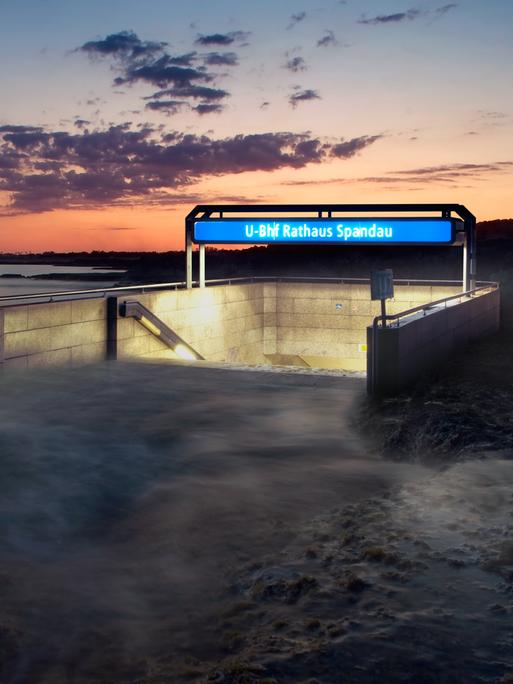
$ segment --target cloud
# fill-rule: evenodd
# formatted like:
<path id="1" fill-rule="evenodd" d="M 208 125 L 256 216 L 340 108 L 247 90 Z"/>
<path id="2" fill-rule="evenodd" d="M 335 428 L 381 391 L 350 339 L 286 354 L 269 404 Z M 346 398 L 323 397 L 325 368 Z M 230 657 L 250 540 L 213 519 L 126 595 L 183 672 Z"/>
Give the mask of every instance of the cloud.
<path id="1" fill-rule="evenodd" d="M 334 46 L 338 45 L 338 42 L 333 31 L 326 30 L 324 36 L 320 38 L 317 42 L 317 47 L 327 47 Z"/>
<path id="2" fill-rule="evenodd" d="M 434 13 L 436 17 L 440 17 L 444 15 L 451 10 L 459 6 L 458 5 L 457 3 L 451 3 L 440 7 L 434 10 Z"/>
<path id="3" fill-rule="evenodd" d="M 421 16 L 420 10 L 412 8 L 404 12 L 376 16 L 371 18 L 367 18 L 363 15 L 358 21 L 358 23 L 368 25 L 376 25 L 392 23 L 397 23 L 406 20 L 414 20 Z"/>
<path id="4" fill-rule="evenodd" d="M 355 156 L 358 152 L 372 144 L 384 136 L 379 135 L 373 136 L 363 136 L 344 141 L 332 146 L 331 151 L 331 155 L 338 158 L 346 159 Z"/>
<path id="5" fill-rule="evenodd" d="M 169 115 L 172 114 L 176 114 L 185 106 L 189 106 L 187 102 L 183 101 L 175 100 L 159 100 L 155 101 L 151 101 L 146 104 L 146 108 L 153 111 L 161 111 Z"/>
<path id="6" fill-rule="evenodd" d="M 307 14 L 305 11 L 303 11 L 291 15 L 289 25 L 286 27 L 288 31 L 289 30 L 291 29 L 306 18 Z"/>
<path id="7" fill-rule="evenodd" d="M 219 33 L 203 35 L 205 34 L 200 34 L 195 41 L 197 45 L 206 46 L 218 45 L 219 46 L 227 46 L 236 43 L 241 44 L 246 43 L 251 34 L 250 32 L 240 31 L 240 30 L 223 34 Z"/>
<path id="8" fill-rule="evenodd" d="M 13 131 L 16 127 L 6 126 L 0 136 L 0 192 L 7 192 L 11 198 L 9 213 L 43 212 L 61 208 L 91 208 L 139 203 L 157 205 L 175 201 L 173 191 L 186 188 L 206 177 L 235 174 L 251 171 L 273 171 L 284 168 L 301 168 L 327 161 L 332 157 L 347 158 L 370 143 L 376 138 L 371 136 L 335 143 L 322 140 L 309 133 L 275 132 L 247 135 L 240 134 L 218 139 L 205 135 L 186 134 L 175 131 L 167 132 L 148 126 L 134 130 L 128 123 L 99 130 L 83 130 L 75 132 L 33 130 Z M 216 104 L 200 103 L 195 107 L 198 115 L 207 107 L 221 107 Z"/>
<path id="9" fill-rule="evenodd" d="M 377 25 L 399 23 L 399 22 L 410 21 L 424 17 L 427 18 L 432 17 L 433 21 L 442 17 L 450 11 L 459 5 L 456 3 L 450 3 L 431 10 L 422 10 L 415 8 L 411 8 L 403 12 L 375 16 L 367 19 L 364 14 L 358 21 L 358 23 L 368 25 Z"/>
<path id="10" fill-rule="evenodd" d="M 119 74 L 114 80 L 114 86 L 132 85 L 138 82 L 160 88 L 159 92 L 142 99 L 151 100 L 146 105 L 147 109 L 168 114 L 175 114 L 186 104 L 199 113 L 218 112 L 222 110 L 221 106 L 211 107 L 207 106 L 210 102 L 229 97 L 227 90 L 206 86 L 219 78 L 219 74 L 210 72 L 210 67 L 223 66 L 238 66 L 238 55 L 234 51 L 224 52 L 213 51 L 203 54 L 193 51 L 175 55 L 168 53 L 167 43 L 141 40 L 133 31 L 123 31 L 101 39 L 87 42 L 75 51 L 85 52 L 91 57 L 101 57 L 113 59 L 115 67 Z M 235 31 L 227 34 L 215 34 L 199 37 L 197 41 L 202 45 L 229 44 L 245 40 L 249 34 L 241 31 Z M 192 101 L 202 99 L 201 106 L 193 106 Z"/>
<path id="11" fill-rule="evenodd" d="M 228 97 L 229 93 L 224 90 L 205 86 L 193 85 L 188 85 L 180 87 L 176 87 L 155 92 L 154 94 L 143 99 L 151 100 L 169 96 L 196 99 L 201 99 L 211 101 L 217 101 Z"/>
<path id="12" fill-rule="evenodd" d="M 503 112 L 498 111 L 478 110 L 479 117 L 484 120 L 498 120 L 505 119 L 509 118 L 509 115 Z"/>
<path id="13" fill-rule="evenodd" d="M 220 65 L 225 66 L 236 66 L 239 64 L 238 55 L 233 52 L 227 52 L 223 53 L 217 52 L 210 52 L 204 56 L 204 64 L 211 66 L 216 66 Z"/>
<path id="14" fill-rule="evenodd" d="M 505 161 L 507 162 L 481 163 L 457 163 L 425 167 L 420 167 L 411 169 L 392 172 L 397 180 L 396 182 L 400 182 L 405 179 L 409 182 L 416 183 L 432 182 L 441 183 L 452 183 L 463 178 L 469 179 L 480 180 L 485 175 L 504 171 L 513 166 L 513 162 Z"/>
<path id="15" fill-rule="evenodd" d="M 224 110 L 224 106 L 220 104 L 206 103 L 200 103 L 192 108 L 200 115 L 203 115 L 213 113 L 220 113 Z"/>
<path id="16" fill-rule="evenodd" d="M 412 187 L 432 184 L 446 186 L 453 188 L 461 186 L 462 181 L 468 183 L 465 187 L 474 187 L 475 183 L 491 180 L 498 174 L 513 170 L 513 161 L 501 161 L 490 163 L 457 163 L 426 167 L 399 170 L 390 172 L 381 176 L 372 176 L 356 178 L 334 178 L 321 181 L 286 181 L 283 185 L 313 185 L 320 184 L 324 185 L 353 184 L 376 184 L 393 187 Z M 360 141 L 365 139 L 369 141 L 378 139 L 382 136 L 364 136 L 348 142 L 347 151 L 359 147 Z"/>
<path id="17" fill-rule="evenodd" d="M 90 57 L 105 56 L 111 56 L 123 59 L 137 60 L 142 58 L 153 57 L 158 53 L 161 53 L 168 44 L 164 42 L 142 41 L 139 38 L 133 31 L 123 31 L 109 35 L 105 38 L 94 41 L 88 41 L 74 51 L 82 51 L 87 53 Z"/>
<path id="18" fill-rule="evenodd" d="M 224 106 L 218 102 L 228 97 L 229 93 L 225 90 L 195 85 L 171 88 L 158 91 L 152 95 L 143 99 L 148 100 L 146 108 L 153 111 L 160 111 L 169 115 L 178 113 L 184 106 L 188 106 L 194 111 L 201 115 L 212 113 L 219 113 L 224 110 Z M 197 105 L 191 104 L 190 100 L 203 100 Z M 164 100 L 160 98 L 181 98 L 180 100 L 174 99 L 168 99 Z"/>
<path id="19" fill-rule="evenodd" d="M 43 128 L 35 126 L 15 125 L 5 125 L 0 127 L 0 133 L 38 133 L 43 131 Z"/>
<path id="20" fill-rule="evenodd" d="M 285 65 L 285 68 L 294 73 L 296 73 L 307 70 L 307 66 L 304 59 L 300 56 L 296 56 L 288 60 Z"/>
<path id="21" fill-rule="evenodd" d="M 129 67 L 126 71 L 124 76 L 116 78 L 114 82 L 117 86 L 125 84 L 131 84 L 138 81 L 143 81 L 153 85 L 163 88 L 171 84 L 178 86 L 186 86 L 195 81 L 199 81 L 208 82 L 213 80 L 213 76 L 204 71 L 190 67 L 177 66 L 165 55 L 155 62 L 138 66 Z"/>
<path id="22" fill-rule="evenodd" d="M 289 98 L 289 102 L 294 108 L 301 102 L 316 100 L 321 98 L 317 91 L 312 89 L 307 89 L 303 90 L 299 90 L 291 95 Z"/>

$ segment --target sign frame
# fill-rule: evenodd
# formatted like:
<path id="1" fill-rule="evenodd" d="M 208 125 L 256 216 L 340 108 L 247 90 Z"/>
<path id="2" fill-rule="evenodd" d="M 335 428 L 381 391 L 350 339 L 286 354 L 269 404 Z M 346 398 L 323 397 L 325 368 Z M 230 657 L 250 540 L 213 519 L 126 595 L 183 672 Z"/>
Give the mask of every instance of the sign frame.
<path id="1" fill-rule="evenodd" d="M 476 284 L 476 217 L 464 205 L 456 203 L 408 203 L 368 204 L 306 203 L 304 204 L 204 204 L 196 205 L 185 218 L 186 276 L 185 286 L 189 289 L 193 287 L 193 237 L 195 220 L 224 219 L 226 213 L 232 217 L 236 214 L 239 219 L 258 216 L 261 220 L 269 217 L 296 215 L 297 218 L 334 218 L 335 214 L 365 214 L 365 218 L 379 214 L 391 216 L 395 213 L 415 215 L 419 218 L 436 218 L 453 219 L 455 215 L 462 221 L 455 221 L 453 225 L 455 232 L 452 243 L 425 243 L 430 246 L 463 246 L 462 292 L 472 292 Z M 199 251 L 199 287 L 205 287 L 205 244 L 239 244 L 254 245 L 267 243 L 249 242 L 245 243 L 235 242 L 217 243 L 198 241 Z M 334 244 L 346 244 L 364 246 L 416 246 L 423 247 L 422 243 L 400 243 L 338 242 Z M 296 242 L 277 243 L 273 244 L 301 244 Z M 327 245 L 333 244 L 326 241 L 318 244 Z M 309 242 L 304 244 L 316 244 Z"/>
<path id="2" fill-rule="evenodd" d="M 267 217 L 249 216 L 244 218 L 222 217 L 224 218 L 202 217 L 194 220 L 192 224 L 192 242 L 196 244 L 241 245 L 270 245 L 274 244 L 287 245 L 313 245 L 378 247 L 395 246 L 453 246 L 457 233 L 463 229 L 463 223 L 460 219 L 445 217 L 397 217 L 393 216 L 375 217 L 275 217 Z M 338 221 L 343 222 L 384 222 L 404 223 L 439 222 L 450 223 L 450 239 L 442 241 L 397 241 L 382 239 L 353 239 L 349 240 L 305 239 L 290 239 L 286 240 L 272 239 L 259 239 L 233 240 L 205 238 L 197 238 L 196 233 L 196 223 L 224 224 L 235 223 L 250 223 L 277 222 L 282 224 L 287 221 L 298 222 L 314 221 L 334 224 Z"/>

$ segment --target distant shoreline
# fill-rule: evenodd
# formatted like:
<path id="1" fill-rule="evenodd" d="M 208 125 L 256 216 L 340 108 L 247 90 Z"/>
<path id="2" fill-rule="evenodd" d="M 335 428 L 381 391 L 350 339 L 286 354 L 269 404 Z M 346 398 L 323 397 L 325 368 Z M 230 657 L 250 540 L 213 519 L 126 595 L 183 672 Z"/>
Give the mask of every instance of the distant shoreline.
<path id="1" fill-rule="evenodd" d="M 80 272 L 72 273 L 48 273 L 29 275 L 25 275 L 17 273 L 10 273 L 0 274 L 0 278 L 10 280 L 14 279 L 37 280 L 51 280 L 74 281 L 101 281 L 110 280 L 113 278 L 120 278 L 124 276 L 126 272 L 113 270 L 108 273 L 103 272 L 101 273 Z"/>

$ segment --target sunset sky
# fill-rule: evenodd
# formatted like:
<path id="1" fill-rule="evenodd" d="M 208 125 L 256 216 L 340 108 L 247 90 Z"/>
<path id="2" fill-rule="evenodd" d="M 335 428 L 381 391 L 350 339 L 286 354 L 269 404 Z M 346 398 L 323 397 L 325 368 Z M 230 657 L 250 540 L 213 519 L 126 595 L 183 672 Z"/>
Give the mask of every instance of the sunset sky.
<path id="1" fill-rule="evenodd" d="M 411 3 L 400 0 L 261 0 L 257 2 L 187 0 L 26 0 L 19 2 L 0 1 L 0 251 L 162 250 L 183 248 L 183 218 L 196 203 L 237 202 L 456 202 L 465 204 L 482 220 L 513 217 L 513 3 L 509 0 L 427 0 Z"/>

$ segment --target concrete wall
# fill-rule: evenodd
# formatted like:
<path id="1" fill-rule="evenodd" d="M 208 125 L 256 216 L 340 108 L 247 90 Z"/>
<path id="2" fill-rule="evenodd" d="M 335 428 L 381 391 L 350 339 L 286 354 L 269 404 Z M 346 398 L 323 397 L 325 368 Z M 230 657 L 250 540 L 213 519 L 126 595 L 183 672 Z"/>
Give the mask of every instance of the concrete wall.
<path id="1" fill-rule="evenodd" d="M 6 307 L 3 312 L 4 324 L 3 344 L 4 350 L 4 368 L 20 368 L 67 364 L 74 365 L 97 361 L 105 358 L 106 350 L 106 301 L 102 298 L 11 307 Z"/>
<path id="2" fill-rule="evenodd" d="M 366 329 L 379 310 L 379 304 L 369 302 L 369 285 L 274 282 L 224 285 L 202 289 L 167 291 L 119 297 L 119 302 L 132 299 L 139 301 L 161 319 L 207 360 L 263 364 L 273 363 L 366 370 Z M 107 305 L 104 299 L 81 300 L 10 307 L 4 308 L 4 367 L 27 367 L 66 364 L 74 365 L 105 359 L 107 349 Z M 117 337 L 118 357 L 172 358 L 174 354 L 135 320 L 119 318 Z M 459 288 L 432 286 L 399 286 L 394 300 L 387 305 L 392 313 L 455 293 Z"/>
<path id="3" fill-rule="evenodd" d="M 463 348 L 472 340 L 498 331 L 500 323 L 500 293 L 498 289 L 472 298 L 467 298 L 446 308 L 437 307 L 425 315 L 420 314 L 405 319 L 399 327 L 368 328 L 368 389 L 371 394 L 383 395 L 394 394 L 408 386 L 421 375 L 433 368 Z"/>
<path id="4" fill-rule="evenodd" d="M 265 326 L 266 316 L 275 306 L 275 292 L 273 283 L 253 283 L 241 285 L 224 285 L 202 289 L 182 290 L 141 295 L 132 297 L 149 309 L 206 359 L 216 361 L 244 362 L 258 364 L 267 362 L 263 351 L 268 331 Z M 136 356 L 174 358 L 174 354 L 135 320 L 120 318 L 118 322 L 118 358 L 128 358 Z M 121 297 L 120 302 L 131 298 Z"/>
<path id="5" fill-rule="evenodd" d="M 370 289 L 368 284 L 330 284 L 277 282 L 276 287 L 275 337 L 269 333 L 265 353 L 273 355 L 272 359 L 276 364 L 281 361 L 306 366 L 366 371 L 367 327 L 380 312 L 380 303 L 370 301 Z M 460 291 L 459 287 L 424 285 L 395 285 L 394 300 L 387 302 L 387 311 L 395 313 L 438 299 L 450 296 Z M 270 326 L 274 320 L 270 317 L 266 320 Z"/>

